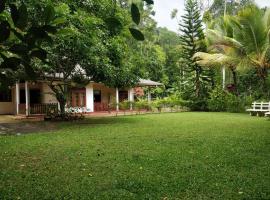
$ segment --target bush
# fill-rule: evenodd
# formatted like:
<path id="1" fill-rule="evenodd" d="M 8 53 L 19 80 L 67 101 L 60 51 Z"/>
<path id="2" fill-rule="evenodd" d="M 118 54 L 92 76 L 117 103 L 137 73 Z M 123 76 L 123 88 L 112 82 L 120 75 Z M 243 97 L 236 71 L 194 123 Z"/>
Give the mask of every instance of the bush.
<path id="1" fill-rule="evenodd" d="M 208 109 L 207 99 L 203 99 L 205 98 L 201 99 L 197 99 L 189 101 L 188 100 L 187 107 L 191 109 L 189 110 L 196 111 L 207 111 Z"/>
<path id="2" fill-rule="evenodd" d="M 211 111 L 219 112 L 222 111 L 226 111 L 227 103 L 227 97 L 228 93 L 224 91 L 221 87 L 217 87 L 210 93 L 210 97 L 207 102 L 208 108 Z"/>
<path id="3" fill-rule="evenodd" d="M 187 105 L 187 101 L 182 100 L 179 96 L 175 95 L 171 95 L 171 96 L 161 99 L 157 99 L 154 101 L 153 101 L 151 105 L 152 107 L 157 109 L 159 113 L 160 111 L 161 113 L 162 108 L 170 108 L 172 112 L 174 108 L 178 108 L 177 109 L 180 107 L 183 107 Z"/>
<path id="4" fill-rule="evenodd" d="M 163 106 L 163 100 L 161 99 L 155 99 L 157 100 L 153 101 L 151 105 L 153 105 L 151 106 L 155 108 L 159 111 L 157 112 L 161 112 L 161 110 Z"/>
<path id="5" fill-rule="evenodd" d="M 125 113 L 125 111 L 130 109 L 131 102 L 126 100 L 121 102 L 117 105 L 119 105 L 119 109 L 124 111 Z"/>
<path id="6" fill-rule="evenodd" d="M 251 105 L 254 100 L 252 97 L 248 96 L 238 96 L 232 93 L 225 91 L 220 87 L 216 87 L 210 94 L 210 98 L 208 100 L 208 109 L 211 111 L 219 112 L 224 111 L 237 113 L 235 112 L 245 112 L 245 109 Z"/>
<path id="7" fill-rule="evenodd" d="M 245 110 L 245 101 L 238 96 L 235 95 L 231 93 L 228 93 L 226 97 L 226 107 L 228 112 L 238 113 L 239 112 L 244 112 Z"/>
<path id="8" fill-rule="evenodd" d="M 134 106 L 135 110 L 136 110 L 140 113 L 141 110 L 146 109 L 148 110 L 150 105 L 149 105 L 148 101 L 141 99 L 140 99 L 134 103 Z"/>

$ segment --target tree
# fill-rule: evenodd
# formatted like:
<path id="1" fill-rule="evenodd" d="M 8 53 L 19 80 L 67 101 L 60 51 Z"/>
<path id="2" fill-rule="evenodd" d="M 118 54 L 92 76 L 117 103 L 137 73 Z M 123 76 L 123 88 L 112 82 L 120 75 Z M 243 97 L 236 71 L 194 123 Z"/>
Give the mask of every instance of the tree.
<path id="1" fill-rule="evenodd" d="M 41 13 L 45 19 L 47 17 L 47 24 L 33 24 L 29 23 L 28 9 L 27 9 L 26 5 L 22 3 L 18 5 L 14 3 L 7 5 L 6 1 L 1 1 L 0 6 L 0 88 L 11 86 L 20 79 L 33 80 L 37 77 L 35 72 L 31 64 L 33 60 L 37 59 L 44 62 L 47 57 L 47 53 L 41 46 L 42 41 L 50 41 L 52 36 L 56 31 L 56 22 L 53 26 L 49 23 L 55 20 L 54 16 L 49 17 L 50 13 L 53 8 L 48 7 Z"/>
<path id="2" fill-rule="evenodd" d="M 227 30 L 227 36 L 220 32 L 216 30 L 210 30 L 215 34 L 211 36 L 211 34 L 207 35 L 213 40 L 213 46 L 215 50 L 224 55 L 220 55 L 226 60 L 227 64 L 233 65 L 235 69 L 242 69 L 248 67 L 252 67 L 256 69 L 258 77 L 260 78 L 262 83 L 261 86 L 266 96 L 269 96 L 269 92 L 267 84 L 267 80 L 269 72 L 270 64 L 269 41 L 270 21 L 269 23 L 270 16 L 270 12 L 268 11 L 265 12 L 257 7 L 253 5 L 240 10 L 237 16 L 229 18 L 231 29 L 228 34 Z M 208 55 L 202 60 L 208 61 L 212 60 L 214 55 Z M 225 60 L 219 60 L 221 64 Z"/>
<path id="3" fill-rule="evenodd" d="M 209 53 L 201 52 L 196 53 L 193 58 L 197 60 L 197 64 L 204 67 L 220 67 L 222 68 L 227 67 L 232 74 L 235 88 L 237 94 L 237 74 L 236 69 L 239 62 L 239 57 L 241 57 L 242 52 L 237 50 L 237 49 L 227 45 L 222 44 L 230 44 L 234 43 L 235 46 L 239 45 L 237 42 L 230 38 L 233 34 L 233 24 L 235 20 L 232 16 L 225 15 L 225 16 L 220 18 L 216 21 L 214 27 L 218 30 L 208 29 L 206 30 L 208 49 Z M 224 81 L 223 83 L 225 83 L 225 79 Z"/>
<path id="4" fill-rule="evenodd" d="M 224 13 L 230 15 L 236 15 L 238 12 L 240 10 L 249 5 L 250 5 L 254 4 L 254 0 L 229 0 L 231 1 L 225 0 L 214 0 L 214 1 L 208 11 L 210 12 L 213 18 L 214 19 L 219 17 L 224 16 Z"/>
<path id="5" fill-rule="evenodd" d="M 178 84 L 176 83 L 179 82 L 179 78 L 181 75 L 180 55 L 182 50 L 180 43 L 179 35 L 177 33 L 170 31 L 166 28 L 158 28 L 157 31 L 157 44 L 161 46 L 163 48 L 166 58 L 166 60 L 164 66 L 164 73 L 168 80 L 166 84 L 168 88 Z"/>
<path id="6" fill-rule="evenodd" d="M 51 88 L 60 104 L 61 116 L 65 116 L 65 107 L 69 98 L 71 88 L 76 86 L 83 87 L 90 81 L 101 82 L 108 86 L 119 87 L 124 87 L 134 85 L 138 78 L 132 69 L 132 63 L 128 62 L 130 55 L 127 55 L 129 51 L 125 47 L 126 27 L 131 23 L 124 21 L 126 13 L 116 7 L 115 12 L 109 13 L 112 5 L 107 0 L 108 7 L 103 4 L 99 5 L 96 1 L 96 6 L 100 6 L 99 11 L 93 10 L 90 15 L 88 11 L 92 9 L 91 5 L 70 4 L 61 3 L 55 5 L 57 15 L 63 15 L 66 21 L 62 28 L 54 38 L 53 45 L 45 45 L 49 55 L 48 57 L 50 62 L 39 70 L 41 79 L 46 80 L 50 88 Z M 110 22 L 114 19 L 122 24 L 114 25 Z M 76 12 L 70 12 L 71 5 L 73 5 Z M 57 76 L 61 76 L 62 81 L 58 81 Z"/>
<path id="7" fill-rule="evenodd" d="M 181 55 L 184 60 L 186 64 L 184 67 L 185 74 L 185 78 L 188 84 L 186 85 L 184 94 L 186 99 L 191 99 L 195 101 L 202 102 L 207 94 L 207 90 L 206 92 L 207 85 L 204 81 L 209 81 L 206 71 L 207 71 L 197 64 L 193 58 L 193 55 L 197 52 L 202 52 L 206 51 L 206 47 L 204 43 L 205 39 L 203 31 L 201 17 L 197 2 L 194 0 L 188 0 L 185 5 L 185 14 L 182 18 L 182 22 L 180 25 L 180 29 L 182 34 L 180 37 L 183 50 L 182 55 Z M 202 107 L 196 105 L 194 109 L 204 109 L 202 104 Z"/>

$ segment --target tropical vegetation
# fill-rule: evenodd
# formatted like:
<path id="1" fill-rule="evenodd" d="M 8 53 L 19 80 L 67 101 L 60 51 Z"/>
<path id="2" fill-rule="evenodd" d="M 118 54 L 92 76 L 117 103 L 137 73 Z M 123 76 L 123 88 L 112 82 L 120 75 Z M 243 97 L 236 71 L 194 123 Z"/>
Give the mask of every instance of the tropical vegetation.
<path id="1" fill-rule="evenodd" d="M 149 79 L 163 83 L 164 87 L 151 89 L 151 93 L 155 98 L 160 99 L 173 95 L 188 102 L 190 110 L 212 110 L 211 104 L 214 94 L 218 90 L 227 95 L 233 95 L 237 101 L 245 101 L 245 99 L 268 100 L 270 95 L 269 65 L 269 39 L 270 17 L 268 8 L 259 8 L 253 0 L 227 1 L 216 0 L 204 7 L 203 1 L 187 0 L 185 4 L 185 14 L 179 18 L 177 10 L 173 10 L 172 17 L 178 19 L 180 32 L 176 33 L 157 26 L 157 22 L 152 18 L 155 14 L 152 0 L 138 0 L 134 1 L 122 0 L 108 0 L 96 1 L 74 2 L 63 0 L 55 1 L 47 0 L 37 1 L 29 0 L 23 1 L 5 0 L 0 3 L 0 24 L 1 28 L 0 41 L 0 86 L 1 90 L 7 89 L 17 81 L 22 80 L 34 81 L 38 79 L 46 81 L 61 105 L 61 112 L 64 113 L 70 89 L 74 84 L 83 86 L 91 80 L 102 82 L 111 87 L 127 87 L 134 86 L 140 78 Z M 62 83 L 51 77 L 60 74 L 64 78 Z M 220 69 L 225 69 L 223 76 Z"/>

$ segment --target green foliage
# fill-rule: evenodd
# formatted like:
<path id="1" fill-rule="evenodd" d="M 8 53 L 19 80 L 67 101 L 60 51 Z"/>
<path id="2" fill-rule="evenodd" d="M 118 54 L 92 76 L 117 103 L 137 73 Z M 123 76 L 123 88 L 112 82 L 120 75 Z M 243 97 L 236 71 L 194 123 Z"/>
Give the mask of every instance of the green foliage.
<path id="1" fill-rule="evenodd" d="M 185 82 L 185 86 L 183 88 L 184 98 L 187 99 L 192 100 L 190 107 L 194 110 L 204 110 L 206 107 L 206 101 L 208 85 L 211 78 L 209 71 L 203 68 L 197 64 L 193 58 L 193 56 L 196 52 L 205 51 L 206 49 L 205 43 L 204 39 L 205 39 L 203 31 L 201 18 L 200 11 L 196 0 L 188 0 L 185 5 L 185 14 L 182 18 L 180 29 L 182 33 L 181 38 L 181 42 L 183 50 L 181 55 L 184 63 L 183 69 L 185 76 L 182 81 Z"/>
<path id="2" fill-rule="evenodd" d="M 238 96 L 234 94 L 223 90 L 221 87 L 217 86 L 210 94 L 210 97 L 208 101 L 208 107 L 210 111 L 220 112 L 224 111 L 231 112 L 239 113 L 237 112 L 245 112 L 246 108 L 250 106 L 254 100 L 255 99 L 251 96 Z"/>
<path id="3" fill-rule="evenodd" d="M 203 98 L 199 99 L 195 99 L 188 101 L 188 103 L 187 107 L 192 111 L 208 111 L 207 100 L 209 99 L 205 98 L 201 99 Z"/>
<path id="4" fill-rule="evenodd" d="M 133 102 L 131 102 L 126 100 L 119 103 L 119 109 L 122 110 L 126 111 L 130 109 L 130 107 Z"/>
<path id="5" fill-rule="evenodd" d="M 209 96 L 208 103 L 208 109 L 211 111 L 217 111 L 219 112 L 226 111 L 227 105 L 226 99 L 228 94 L 228 93 L 223 90 L 222 87 L 218 86 L 212 90 Z"/>
<path id="6" fill-rule="evenodd" d="M 231 93 L 228 93 L 226 99 L 227 102 L 226 103 L 227 111 L 230 112 L 236 113 L 239 112 L 244 112 L 245 110 L 245 103 L 240 97 L 235 95 Z"/>
<path id="7" fill-rule="evenodd" d="M 137 4 L 132 3 L 131 8 L 132 19 L 138 26 L 140 22 L 140 12 L 137 6 L 135 5 Z"/>
<path id="8" fill-rule="evenodd" d="M 163 98 L 159 98 L 151 102 L 151 107 L 152 107 L 158 110 L 158 112 L 161 112 L 162 110 L 162 108 L 170 108 L 171 112 L 172 111 L 174 110 L 172 109 L 179 110 L 179 108 L 187 107 L 188 105 L 188 101 L 183 100 L 179 95 L 170 95 L 170 96 Z"/>
<path id="9" fill-rule="evenodd" d="M 259 8 L 253 4 L 255 2 L 249 0 L 227 3 L 227 9 L 226 13 L 220 13 L 217 15 L 225 17 L 213 18 L 214 13 L 224 9 L 224 1 L 219 1 L 217 0 L 211 5 L 219 9 L 211 9 L 205 13 L 205 20 L 208 28 L 207 31 L 208 53 L 200 52 L 195 54 L 194 58 L 198 58 L 197 63 L 203 66 L 211 66 L 214 68 L 221 67 L 225 67 L 229 70 L 230 74 L 226 73 L 226 82 L 228 85 L 233 85 L 236 96 L 228 96 L 228 110 L 235 112 L 244 111 L 245 104 L 246 96 L 251 96 L 257 99 L 269 99 L 270 95 L 268 82 L 269 78 L 269 60 L 270 56 L 269 51 L 269 10 Z M 235 8 L 236 9 L 232 12 L 231 8 Z M 217 78 L 215 82 L 219 82 Z M 214 105 L 213 101 L 210 105 Z M 208 15 L 209 20 L 206 19 Z"/>
<path id="10" fill-rule="evenodd" d="M 140 41 L 144 41 L 144 39 L 145 39 L 143 34 L 138 30 L 133 28 L 129 28 L 130 32 L 134 38 Z"/>
<path id="11" fill-rule="evenodd" d="M 213 18 L 216 18 L 224 15 L 224 13 L 226 14 L 233 15 L 237 14 L 238 11 L 242 9 L 246 6 L 249 5 L 254 4 L 254 0 L 231 0 L 231 2 L 230 2 L 223 0 L 214 0 L 214 1 L 210 8 L 209 7 L 209 12 L 212 14 Z M 226 1 L 226 5 L 225 7 L 225 3 Z M 225 9 L 226 6 L 226 11 Z"/>
<path id="12" fill-rule="evenodd" d="M 41 44 L 45 41 L 50 42 L 52 34 L 56 32 L 57 26 L 50 24 L 51 21 L 47 20 L 47 23 L 32 24 L 29 15 L 28 16 L 29 10 L 24 3 L 18 5 L 14 3 L 7 5 L 5 1 L 1 1 L 0 26 L 0 87 L 5 87 L 13 85 L 16 80 L 20 79 L 27 79 L 34 80 L 38 77 L 32 65 L 32 62 L 37 59 L 41 62 L 45 62 L 47 58 L 47 52 L 42 48 Z M 51 16 L 50 19 L 55 19 L 57 16 Z M 43 15 L 47 16 L 47 12 Z"/>
<path id="13" fill-rule="evenodd" d="M 150 105 L 149 105 L 148 101 L 143 99 L 139 99 L 138 101 L 134 102 L 134 105 L 135 111 L 136 109 L 139 114 L 140 112 L 140 111 L 145 109 L 148 110 Z"/>

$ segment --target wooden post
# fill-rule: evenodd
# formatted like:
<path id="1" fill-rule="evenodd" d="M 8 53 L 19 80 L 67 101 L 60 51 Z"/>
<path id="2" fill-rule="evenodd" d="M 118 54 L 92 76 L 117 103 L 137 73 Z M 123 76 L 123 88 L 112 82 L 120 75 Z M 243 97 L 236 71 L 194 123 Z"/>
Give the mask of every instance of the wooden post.
<path id="1" fill-rule="evenodd" d="M 15 90 L 16 96 L 16 115 L 19 115 L 19 111 L 20 97 L 20 86 L 19 82 L 16 82 L 16 86 Z"/>
<path id="2" fill-rule="evenodd" d="M 30 112 L 30 105 L 29 107 L 30 103 L 30 99 L 29 92 L 28 82 L 26 80 L 25 83 L 25 92 L 26 104 L 25 109 L 26 107 L 26 116 L 29 116 Z"/>

